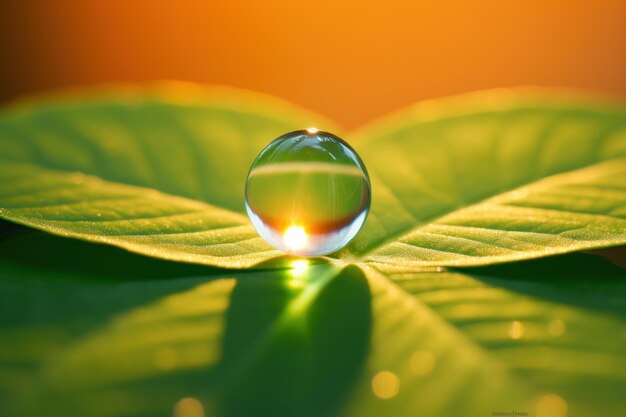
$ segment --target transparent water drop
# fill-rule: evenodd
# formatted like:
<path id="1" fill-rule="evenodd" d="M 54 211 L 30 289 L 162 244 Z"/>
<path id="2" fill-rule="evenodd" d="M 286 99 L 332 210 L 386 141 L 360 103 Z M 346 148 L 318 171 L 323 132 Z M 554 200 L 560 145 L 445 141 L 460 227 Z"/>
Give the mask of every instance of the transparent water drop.
<path id="1" fill-rule="evenodd" d="M 270 143 L 258 156 L 251 166 L 246 183 L 246 210 L 258 234 L 276 248 L 292 254 L 310 256 L 328 254 L 339 250 L 354 238 L 363 225 L 368 213 L 371 199 L 370 182 L 365 166 L 355 151 L 345 142 L 337 136 L 311 128 L 306 130 L 295 131 L 282 136 Z"/>

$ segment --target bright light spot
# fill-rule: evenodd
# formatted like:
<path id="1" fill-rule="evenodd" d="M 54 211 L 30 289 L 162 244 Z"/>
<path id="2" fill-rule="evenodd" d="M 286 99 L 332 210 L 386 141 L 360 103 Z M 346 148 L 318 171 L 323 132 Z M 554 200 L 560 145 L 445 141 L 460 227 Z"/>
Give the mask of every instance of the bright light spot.
<path id="1" fill-rule="evenodd" d="M 301 279 L 306 272 L 308 268 L 308 261 L 304 259 L 299 259 L 292 262 L 290 272 L 291 279 L 287 280 L 287 285 L 292 288 L 297 289 L 304 288 L 305 284 L 304 280 Z"/>
<path id="2" fill-rule="evenodd" d="M 301 280 L 296 279 L 292 279 L 288 281 L 287 280 L 287 284 L 290 288 L 298 290 L 298 289 L 302 289 L 305 285 L 305 283 Z"/>
<path id="3" fill-rule="evenodd" d="M 306 129 L 307 133 L 312 134 L 316 134 L 320 131 L 316 128 L 314 127 L 310 127 Z"/>
<path id="4" fill-rule="evenodd" d="M 373 377 L 371 385 L 373 393 L 378 397 L 382 399 L 390 399 L 394 397 L 398 394 L 400 387 L 400 381 L 399 377 L 395 374 L 391 372 L 387 371 L 382 371 L 377 374 Z"/>
<path id="5" fill-rule="evenodd" d="M 294 250 L 298 250 L 302 249 L 307 245 L 308 241 L 308 237 L 303 227 L 297 226 L 291 226 L 284 232 L 283 239 L 285 244 L 289 249 Z"/>
<path id="6" fill-rule="evenodd" d="M 509 335 L 511 338 L 516 340 L 522 338 L 524 334 L 524 328 L 523 324 L 519 321 L 513 321 L 509 329 Z"/>
<path id="7" fill-rule="evenodd" d="M 308 267 L 308 261 L 303 259 L 298 259 L 300 260 L 296 260 L 291 263 L 291 275 L 295 277 L 300 277 L 307 271 Z"/>
<path id="8" fill-rule="evenodd" d="M 175 368 L 178 363 L 178 356 L 175 350 L 169 347 L 165 347 L 156 351 L 154 358 L 156 366 L 161 369 L 166 370 Z"/>
<path id="9" fill-rule="evenodd" d="M 433 371 L 435 364 L 435 359 L 432 353 L 425 351 L 418 351 L 413 353 L 410 359 L 410 368 L 412 372 L 416 375 L 420 376 L 424 376 L 429 374 Z"/>
<path id="10" fill-rule="evenodd" d="M 549 322 L 548 327 L 548 331 L 550 335 L 557 337 L 563 335 L 565 331 L 566 327 L 564 321 L 559 319 L 554 319 Z"/>
<path id="11" fill-rule="evenodd" d="M 205 417 L 204 408 L 202 404 L 198 399 L 190 397 L 185 398 L 177 402 L 174 408 L 174 417 Z"/>
<path id="12" fill-rule="evenodd" d="M 555 394 L 548 394 L 541 397 L 538 401 L 536 406 L 537 412 L 537 417 L 566 417 L 568 408 L 565 400 L 559 396 Z"/>

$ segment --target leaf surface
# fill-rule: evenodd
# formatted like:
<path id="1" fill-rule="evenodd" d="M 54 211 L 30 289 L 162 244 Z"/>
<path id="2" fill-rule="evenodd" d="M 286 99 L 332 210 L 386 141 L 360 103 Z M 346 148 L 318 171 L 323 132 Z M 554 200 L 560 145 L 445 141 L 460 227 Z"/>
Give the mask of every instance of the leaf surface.
<path id="1" fill-rule="evenodd" d="M 347 262 L 365 262 L 384 270 L 412 267 L 481 265 L 626 244 L 626 111 L 617 104 L 522 92 L 488 92 L 424 103 L 356 132 L 351 139 L 371 172 L 373 191 L 372 209 L 365 227 L 355 241 L 334 257 Z M 281 255 L 258 237 L 243 212 L 243 194 L 246 172 L 257 153 L 273 138 L 285 132 L 313 124 L 332 131 L 319 117 L 266 97 L 228 90 L 170 89 L 160 87 L 77 99 L 55 100 L 13 108 L 0 117 L 0 217 L 61 235 L 116 245 L 143 254 L 169 259 L 232 268 L 249 267 Z"/>
<path id="2" fill-rule="evenodd" d="M 257 236 L 244 213 L 243 192 L 248 168 L 269 139 L 288 131 L 311 125 L 331 126 L 319 117 L 272 98 L 237 90 L 214 88 L 203 89 L 182 84 L 172 84 L 143 89 L 126 88 L 114 94 L 100 93 L 67 99 L 51 99 L 15 107 L 0 116 L 0 217 L 58 234 L 120 246 L 129 250 L 163 258 L 228 267 L 246 267 L 281 255 Z"/>
<path id="3" fill-rule="evenodd" d="M 346 248 L 332 257 L 295 261 L 284 258 L 256 236 L 243 211 L 243 186 L 249 164 L 269 140 L 287 131 L 313 125 L 336 132 L 331 125 L 316 116 L 273 99 L 232 90 L 158 87 L 38 102 L 7 110 L 0 118 L 0 216 L 14 223 L 0 223 L 0 415 L 167 416 L 194 397 L 203 405 L 205 415 L 331 416 L 490 415 L 494 412 L 524 411 L 536 417 L 626 415 L 621 392 L 626 380 L 626 274 L 601 258 L 585 254 L 544 256 L 626 244 L 626 117 L 621 105 L 518 91 L 490 92 L 424 103 L 364 128 L 349 137 L 369 168 L 373 186 L 372 210 L 363 232 Z M 17 223 L 76 239 L 66 239 L 17 227 Z M 150 256 L 141 257 L 111 246 Z M 90 245 L 83 240 L 113 245 Z M 514 260 L 526 262 L 493 265 Z"/>
<path id="4" fill-rule="evenodd" d="M 565 403 L 570 415 L 621 415 L 626 407 L 621 395 L 626 367 L 625 310 L 626 273 L 601 258 L 591 255 L 571 255 L 538 261 L 462 271 L 382 274 L 370 268 L 340 267 L 325 263 L 297 264 L 291 269 L 234 272 L 140 257 L 106 246 L 92 245 L 39 233 L 21 232 L 0 242 L 0 409 L 3 415 L 38 416 L 139 416 L 170 415 L 184 397 L 201 401 L 207 415 L 311 416 L 452 415 L 480 416 L 495 411 L 517 410 L 549 417 Z M 36 250 L 43 255 L 33 259 L 26 250 Z"/>
<path id="5" fill-rule="evenodd" d="M 587 249 L 624 244 L 626 236 L 626 110 L 610 104 L 522 90 L 506 91 L 485 92 L 422 103 L 363 129 L 355 135 L 355 142 L 370 171 L 374 193 L 372 211 L 365 228 L 351 245 L 351 254 L 385 269 L 427 265 L 466 266 L 496 263 Z"/>

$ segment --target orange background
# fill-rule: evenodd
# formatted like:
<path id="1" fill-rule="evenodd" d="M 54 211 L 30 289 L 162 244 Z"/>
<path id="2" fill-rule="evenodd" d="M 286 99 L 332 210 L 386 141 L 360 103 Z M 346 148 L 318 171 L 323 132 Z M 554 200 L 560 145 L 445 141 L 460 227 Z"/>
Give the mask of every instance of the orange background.
<path id="1" fill-rule="evenodd" d="M 314 1 L 282 0 L 250 1 L 97 1 L 71 0 L 37 1 L 5 1 L 0 7 L 0 101 L 46 89 L 103 82 L 175 79 L 239 86 L 283 97 L 333 118 L 346 127 L 354 127 L 370 119 L 417 100 L 484 88 L 518 85 L 539 85 L 581 88 L 626 96 L 626 1 L 591 0 L 495 1 L 370 1 L 320 0 Z"/>

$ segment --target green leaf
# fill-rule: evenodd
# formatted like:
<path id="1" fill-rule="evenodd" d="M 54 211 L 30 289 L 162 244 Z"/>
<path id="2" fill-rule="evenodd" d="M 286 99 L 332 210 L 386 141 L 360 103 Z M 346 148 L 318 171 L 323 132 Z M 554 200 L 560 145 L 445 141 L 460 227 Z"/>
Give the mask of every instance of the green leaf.
<path id="1" fill-rule="evenodd" d="M 193 397 L 203 404 L 206 416 L 397 416 L 488 415 L 495 411 L 525 411 L 534 416 L 556 416 L 565 403 L 571 416 L 622 415 L 626 409 L 621 393 L 626 379 L 626 307 L 626 273 L 597 256 L 577 254 L 525 263 L 460 271 L 382 274 L 371 268 L 341 267 L 326 263 L 295 264 L 292 269 L 234 272 L 140 257 L 111 247 L 89 244 L 34 232 L 19 232 L 0 241 L 0 414 L 26 416 L 143 416 L 170 415 L 183 398 Z"/>
<path id="2" fill-rule="evenodd" d="M 138 90 L 130 88 L 111 94 L 101 93 L 73 99 L 51 99 L 15 107 L 0 116 L 0 217 L 54 233 L 119 246 L 132 251 L 163 258 L 228 267 L 246 267 L 280 255 L 257 235 L 244 213 L 243 190 L 249 165 L 270 139 L 289 131 L 313 124 L 333 130 L 333 126 L 316 116 L 275 99 L 251 93 L 221 88 L 204 89 L 183 84 L 173 84 Z"/>
<path id="3" fill-rule="evenodd" d="M 387 275 L 404 290 L 429 306 L 442 318 L 490 352 L 491 357 L 505 364 L 512 373 L 542 392 L 555 394 L 565 400 L 569 412 L 561 414 L 555 411 L 545 415 L 591 416 L 598 415 L 622 415 L 626 410 L 622 388 L 626 381 L 626 272 L 598 256 L 583 254 L 570 254 L 539 260 L 440 273 L 397 273 Z M 540 401 L 539 406 L 548 407 L 552 401 Z"/>
<path id="4" fill-rule="evenodd" d="M 373 206 L 364 230 L 348 248 L 334 257 L 346 262 L 366 263 L 388 271 L 426 267 L 481 265 L 626 244 L 626 110 L 618 104 L 521 91 L 487 92 L 424 103 L 360 130 L 349 138 L 364 159 L 372 178 Z M 132 251 L 162 258 L 225 267 L 247 268 L 281 255 L 258 237 L 243 212 L 243 191 L 246 172 L 257 153 L 273 138 L 285 132 L 313 124 L 328 130 L 335 130 L 318 117 L 275 100 L 237 91 L 154 88 L 80 98 L 49 100 L 7 110 L 0 118 L 0 217 L 49 232 L 119 246 Z"/>
<path id="5" fill-rule="evenodd" d="M 316 116 L 269 98 L 231 90 L 160 86 L 76 98 L 45 100 L 12 108 L 0 116 L 0 218 L 78 240 L 65 239 L 0 223 L 0 414 L 26 416 L 147 416 L 179 414 L 188 396 L 202 402 L 205 416 L 481 416 L 514 410 L 534 416 L 626 415 L 622 392 L 626 377 L 626 273 L 598 256 L 574 254 L 504 265 L 476 266 L 626 244 L 626 111 L 616 104 L 524 92 L 490 92 L 422 104 L 360 130 L 350 138 L 369 168 L 373 186 L 373 208 L 364 230 L 351 245 L 333 257 L 302 260 L 276 259 L 281 255 L 256 236 L 243 211 L 243 184 L 249 165 L 268 140 L 290 130 L 312 125 L 337 131 Z M 153 257 L 189 262 L 179 263 L 134 255 L 110 246 L 88 244 L 79 240 L 106 243 Z M 251 268 L 234 272 L 214 267 Z M 444 266 L 475 267 L 448 271 Z"/>
<path id="6" fill-rule="evenodd" d="M 352 254 L 385 269 L 426 266 L 470 266 L 530 258 L 626 243 L 626 109 L 616 105 L 536 92 L 506 90 L 480 93 L 422 103 L 363 129 L 355 136 L 355 142 L 370 171 L 375 202 L 366 227 L 351 246 Z"/>

